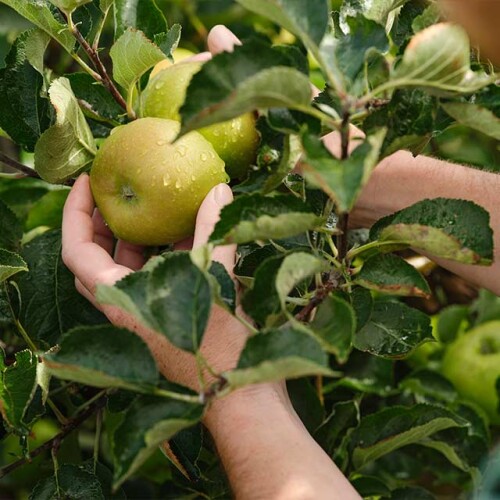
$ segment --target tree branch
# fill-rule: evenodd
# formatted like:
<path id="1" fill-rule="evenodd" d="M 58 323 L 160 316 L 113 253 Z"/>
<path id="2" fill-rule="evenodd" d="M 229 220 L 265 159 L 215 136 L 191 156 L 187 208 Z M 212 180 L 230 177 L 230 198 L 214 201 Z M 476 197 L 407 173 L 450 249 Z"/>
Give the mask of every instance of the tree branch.
<path id="1" fill-rule="evenodd" d="M 100 80 L 99 80 L 110 93 L 118 104 L 125 110 L 127 110 L 127 105 L 125 100 L 109 76 L 105 66 L 102 62 L 96 49 L 92 48 L 83 36 L 76 25 L 72 21 L 71 15 L 66 17 L 71 32 L 87 55 L 98 73 Z"/>
<path id="2" fill-rule="evenodd" d="M 33 169 L 11 158 L 0 151 L 0 162 L 22 173 L 26 176 L 40 179 L 41 178 L 37 172 Z"/>
<path id="3" fill-rule="evenodd" d="M 338 237 L 337 244 L 339 254 L 338 257 L 341 262 L 344 259 L 347 253 L 348 247 L 347 237 L 348 227 L 348 221 L 349 213 L 344 213 L 339 215 L 339 218 L 337 226 L 341 232 Z M 344 112 L 340 131 L 341 135 L 341 160 L 346 160 L 349 155 L 350 112 L 346 110 Z"/>
<path id="4" fill-rule="evenodd" d="M 0 479 L 24 464 L 44 452 L 59 447 L 62 441 L 66 437 L 97 411 L 104 407 L 107 395 L 106 394 L 92 403 L 84 410 L 75 417 L 69 420 L 67 424 L 63 426 L 60 432 L 55 436 L 34 450 L 26 457 L 24 457 L 0 469 Z"/>

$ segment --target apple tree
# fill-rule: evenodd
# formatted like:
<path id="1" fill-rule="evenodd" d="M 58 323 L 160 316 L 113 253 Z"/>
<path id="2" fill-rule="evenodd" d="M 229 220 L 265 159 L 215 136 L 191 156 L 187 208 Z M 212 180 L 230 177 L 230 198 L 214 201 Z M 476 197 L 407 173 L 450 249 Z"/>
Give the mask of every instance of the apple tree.
<path id="1" fill-rule="evenodd" d="M 151 0 L 0 0 L 0 14 L 12 29 L 0 39 L 0 120 L 0 163 L 6 167 L 0 175 L 0 458 L 0 492 L 11 498 L 133 498 L 228 497 L 228 486 L 213 446 L 200 421 L 209 403 L 249 384 L 287 379 L 292 402 L 307 428 L 364 497 L 430 499 L 444 491 L 454 496 L 482 488 L 482 470 L 498 433 L 498 378 L 492 375 L 486 406 L 452 384 L 448 346 L 467 330 L 500 318 L 500 301 L 485 292 L 468 305 L 446 307 L 436 321 L 414 304 L 436 291 L 407 257 L 414 251 L 481 267 L 493 263 L 493 239 L 487 211 L 468 200 L 429 198 L 381 219 L 369 229 L 352 229 L 348 218 L 378 162 L 400 149 L 452 158 L 443 137 L 477 137 L 497 162 L 500 133 L 500 96 L 495 69 L 477 57 L 463 28 L 443 20 L 435 2 L 420 0 L 307 0 L 219 0 L 205 3 Z M 113 129 L 144 118 L 141 102 L 153 67 L 172 56 L 179 43 L 191 49 L 203 49 L 208 27 L 218 22 L 232 24 L 244 42 L 231 53 L 222 52 L 203 64 L 191 78 L 179 114 L 179 136 L 248 114 L 257 117 L 259 144 L 243 178 L 231 180 L 235 201 L 224 208 L 206 247 L 192 252 L 175 251 L 168 245 L 146 249 L 151 259 L 144 269 L 111 286 L 97 288 L 97 301 L 120 307 L 180 349 L 193 353 L 202 367 L 207 364 L 199 350 L 212 305 L 217 304 L 246 323 L 251 333 L 235 369 L 218 374 L 197 393 L 163 379 L 146 344 L 134 333 L 114 326 L 75 289 L 74 278 L 61 259 L 61 211 L 75 177 L 91 169 L 95 156 Z M 234 270 L 242 296 L 224 268 L 209 259 L 211 248 L 237 243 L 239 258 Z M 339 154 L 334 155 L 321 139 L 330 132 L 339 135 Z M 494 483 L 493 461 L 483 484 Z M 499 334 L 488 345 L 499 354 Z M 322 89 L 311 98 L 311 80 Z M 483 154 L 476 164 L 491 164 Z"/>

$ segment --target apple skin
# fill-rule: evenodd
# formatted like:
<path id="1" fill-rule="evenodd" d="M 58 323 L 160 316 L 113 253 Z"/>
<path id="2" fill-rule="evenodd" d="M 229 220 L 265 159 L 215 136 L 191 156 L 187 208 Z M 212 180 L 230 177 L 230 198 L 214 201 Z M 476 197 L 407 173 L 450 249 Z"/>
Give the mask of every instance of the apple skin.
<path id="1" fill-rule="evenodd" d="M 179 122 L 157 118 L 143 118 L 114 129 L 111 135 L 106 139 L 96 155 L 90 174 L 91 189 L 97 205 L 104 219 L 116 237 L 135 244 L 157 246 L 179 241 L 193 234 L 197 212 L 204 198 L 213 187 L 228 180 L 224 168 L 224 162 L 219 158 L 211 144 L 197 132 L 188 133 L 172 144 L 180 128 Z"/>
<path id="2" fill-rule="evenodd" d="M 234 179 L 244 178 L 248 171 L 249 166 L 254 162 L 260 138 L 255 126 L 256 120 L 253 113 L 246 113 L 234 119 L 202 128 L 198 132 L 211 142 L 214 148 L 226 165 L 226 170 L 229 176 Z M 181 121 L 179 110 L 184 102 L 188 85 L 193 75 L 201 69 L 202 63 L 189 61 L 169 66 L 157 74 L 148 84 L 141 97 L 141 116 L 164 118 Z"/>
<path id="3" fill-rule="evenodd" d="M 491 423 L 500 425 L 500 415 L 498 409 L 499 399 L 495 388 L 496 381 L 500 376 L 500 321 L 494 321 L 483 324 L 460 337 L 447 348 L 442 364 L 442 372 L 455 386 L 460 395 L 476 403 L 484 409 L 490 418 Z"/>

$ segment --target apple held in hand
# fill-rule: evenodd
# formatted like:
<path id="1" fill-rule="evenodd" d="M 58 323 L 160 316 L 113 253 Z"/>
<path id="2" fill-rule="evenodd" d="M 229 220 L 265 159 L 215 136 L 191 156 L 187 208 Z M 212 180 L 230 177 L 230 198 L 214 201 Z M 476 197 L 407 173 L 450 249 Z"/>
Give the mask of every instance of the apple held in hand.
<path id="1" fill-rule="evenodd" d="M 193 56 L 195 53 L 187 49 L 181 48 L 177 48 L 172 52 L 172 56 L 174 61 L 173 64 L 170 59 L 166 58 L 155 65 L 149 77 L 151 79 L 155 77 L 158 73 L 174 64 Z"/>
<path id="2" fill-rule="evenodd" d="M 247 113 L 234 119 L 202 128 L 198 132 L 211 142 L 215 150 L 226 165 L 226 171 L 231 178 L 244 178 L 250 165 L 254 162 L 259 139 L 255 126 L 255 116 L 251 113 Z M 161 71 L 153 78 L 149 82 L 141 97 L 141 116 L 152 117 L 166 118 L 180 121 L 179 109 L 184 102 L 188 85 L 193 75 L 199 71 L 202 65 L 198 62 L 183 62 L 179 64 L 171 65 Z"/>
<path id="3" fill-rule="evenodd" d="M 193 234 L 197 212 L 204 198 L 212 187 L 227 180 L 223 161 L 219 158 L 211 144 L 197 132 L 186 134 L 173 144 L 180 127 L 179 122 L 156 118 L 144 118 L 114 129 L 98 151 L 91 170 L 90 179 L 93 196 L 104 219 L 116 237 L 139 245 L 162 245 L 175 242 Z"/>
<path id="4" fill-rule="evenodd" d="M 492 321 L 479 326 L 465 334 L 451 344 L 447 350 L 443 359 L 442 370 L 444 374 L 455 386 L 457 390 L 462 396 L 475 402 L 485 410 L 489 416 L 492 423 L 500 424 L 499 399 L 496 387 L 497 380 L 500 376 L 500 321 Z"/>

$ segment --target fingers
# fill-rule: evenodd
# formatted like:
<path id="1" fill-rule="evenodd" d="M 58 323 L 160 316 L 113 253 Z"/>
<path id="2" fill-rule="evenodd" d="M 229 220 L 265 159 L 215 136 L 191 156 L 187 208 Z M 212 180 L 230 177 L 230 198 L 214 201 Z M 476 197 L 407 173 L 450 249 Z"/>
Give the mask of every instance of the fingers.
<path id="1" fill-rule="evenodd" d="M 94 242 L 103 248 L 111 255 L 113 251 L 114 245 L 114 240 L 113 235 L 111 231 L 107 226 L 104 221 L 98 209 L 96 207 L 93 212 L 92 218 L 94 229 Z"/>
<path id="2" fill-rule="evenodd" d="M 63 260 L 66 265 L 80 281 L 87 290 L 93 294 L 98 283 L 112 284 L 130 272 L 126 267 L 115 264 L 109 253 L 103 248 L 94 242 L 94 223 L 92 217 L 94 210 L 94 203 L 90 189 L 89 178 L 86 174 L 78 178 L 69 195 L 63 211 L 62 236 L 62 254 Z"/>
<path id="3" fill-rule="evenodd" d="M 210 52 L 201 52 L 203 53 L 196 54 L 185 59 L 179 62 L 179 63 L 186 62 L 205 62 L 211 59 L 212 55 Z"/>
<path id="4" fill-rule="evenodd" d="M 116 263 L 127 267 L 135 271 L 141 269 L 145 262 L 144 255 L 144 249 L 143 247 L 120 240 L 117 243 L 114 257 Z"/>
<path id="5" fill-rule="evenodd" d="M 209 51 L 214 55 L 223 52 L 232 52 L 235 45 L 241 45 L 241 42 L 229 29 L 222 25 L 217 25 L 211 29 L 208 35 L 207 43 Z"/>
<path id="6" fill-rule="evenodd" d="M 219 184 L 212 189 L 205 198 L 198 212 L 193 243 L 193 248 L 197 248 L 207 243 L 209 237 L 213 231 L 214 227 L 218 220 L 221 208 L 228 204 L 234 199 L 230 187 L 225 184 Z M 231 275 L 234 266 L 236 247 L 235 245 L 220 246 L 215 248 L 212 255 L 213 260 L 217 261 L 224 265 Z"/>

